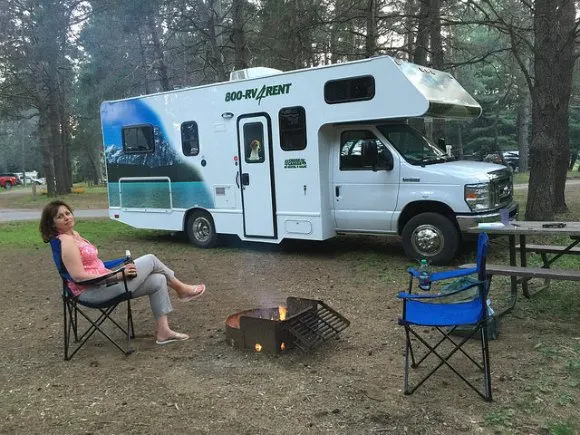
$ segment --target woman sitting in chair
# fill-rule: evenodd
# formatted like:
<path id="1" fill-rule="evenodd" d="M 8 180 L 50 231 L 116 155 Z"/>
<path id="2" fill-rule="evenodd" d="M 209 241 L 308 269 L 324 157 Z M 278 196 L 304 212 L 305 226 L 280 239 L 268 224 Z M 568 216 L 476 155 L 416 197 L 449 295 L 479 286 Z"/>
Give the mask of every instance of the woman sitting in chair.
<path id="1" fill-rule="evenodd" d="M 185 284 L 175 277 L 175 273 L 166 266 L 154 255 L 149 254 L 138 258 L 132 263 L 125 266 L 128 290 L 136 297 L 148 295 L 152 311 L 156 319 L 156 344 L 163 344 L 186 340 L 190 337 L 186 334 L 173 331 L 169 326 L 167 315 L 173 310 L 168 292 L 168 286 L 176 291 L 180 301 L 186 302 L 201 296 L 205 290 L 205 286 Z M 56 200 L 46 205 L 42 212 L 40 224 L 40 230 L 43 241 L 47 243 L 55 237 L 61 241 L 62 262 L 73 280 L 78 281 L 93 279 L 111 272 L 98 257 L 98 249 L 74 230 L 75 220 L 71 209 L 65 202 Z M 108 300 L 125 292 L 122 271 L 118 273 L 101 285 L 89 287 L 81 286 L 69 280 L 68 285 L 73 294 L 82 302 L 98 302 Z"/>

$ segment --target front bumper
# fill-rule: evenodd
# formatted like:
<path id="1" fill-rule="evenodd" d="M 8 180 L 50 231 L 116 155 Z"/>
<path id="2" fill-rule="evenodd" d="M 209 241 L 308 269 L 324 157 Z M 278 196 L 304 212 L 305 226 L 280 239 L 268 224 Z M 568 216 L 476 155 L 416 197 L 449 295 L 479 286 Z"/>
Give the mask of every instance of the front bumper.
<path id="1" fill-rule="evenodd" d="M 481 214 L 475 214 L 457 215 L 456 218 L 461 232 L 465 232 L 470 228 L 477 226 L 479 223 L 494 222 L 500 222 L 500 216 L 499 209 L 492 212 Z M 509 210 L 509 214 L 510 220 L 518 218 L 519 210 L 519 205 L 513 201 L 509 206 L 505 207 Z"/>

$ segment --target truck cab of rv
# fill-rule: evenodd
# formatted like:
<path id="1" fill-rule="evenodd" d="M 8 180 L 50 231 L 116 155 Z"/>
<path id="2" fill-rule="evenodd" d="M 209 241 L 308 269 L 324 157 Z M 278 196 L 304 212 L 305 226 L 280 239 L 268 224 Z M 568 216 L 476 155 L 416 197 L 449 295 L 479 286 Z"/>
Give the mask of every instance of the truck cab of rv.
<path id="1" fill-rule="evenodd" d="M 433 144 L 403 120 L 378 123 L 350 124 L 337 127 L 335 139 L 337 146 L 331 157 L 332 190 L 336 231 L 340 233 L 395 233 L 401 236 L 406 254 L 413 258 L 427 258 L 435 264 L 448 262 L 456 253 L 459 247 L 462 232 L 480 222 L 497 219 L 497 207 L 508 208 L 512 216 L 518 212 L 512 197 L 512 173 L 506 168 L 498 165 L 459 161 Z"/>

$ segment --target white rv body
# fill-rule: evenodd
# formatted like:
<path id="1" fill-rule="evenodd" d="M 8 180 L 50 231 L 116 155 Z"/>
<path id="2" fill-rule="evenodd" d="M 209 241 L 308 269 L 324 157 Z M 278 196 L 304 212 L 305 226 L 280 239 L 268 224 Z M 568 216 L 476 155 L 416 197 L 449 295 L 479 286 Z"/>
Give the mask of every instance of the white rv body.
<path id="1" fill-rule="evenodd" d="M 509 208 L 512 215 L 518 212 L 513 202 L 511 173 L 501 166 L 476 162 L 439 161 L 419 164 L 398 152 L 393 138 L 415 137 L 403 127 L 409 118 L 432 116 L 447 118 L 474 118 L 480 114 L 481 106 L 448 74 L 383 56 L 364 60 L 283 73 L 268 69 L 263 76 L 102 103 L 101 116 L 109 185 L 110 217 L 135 227 L 188 232 L 192 241 L 200 246 L 213 246 L 216 234 L 234 234 L 245 240 L 277 243 L 286 238 L 324 240 L 341 233 L 402 234 L 406 225 L 413 217 L 426 212 L 441 213 L 458 231 L 481 221 L 497 219 L 499 208 Z M 436 262 L 447 262 L 457 249 L 458 240 L 442 240 L 449 229 L 428 228 L 422 224 L 403 240 L 410 255 L 432 258 Z M 362 153 L 378 152 L 381 160 L 390 153 L 388 167 L 349 167 L 345 159 L 363 160 Z M 483 186 L 469 190 L 471 205 L 466 200 L 466 186 Z M 238 77 L 253 77 L 249 71 Z M 433 248 L 432 237 L 440 237 Z"/>

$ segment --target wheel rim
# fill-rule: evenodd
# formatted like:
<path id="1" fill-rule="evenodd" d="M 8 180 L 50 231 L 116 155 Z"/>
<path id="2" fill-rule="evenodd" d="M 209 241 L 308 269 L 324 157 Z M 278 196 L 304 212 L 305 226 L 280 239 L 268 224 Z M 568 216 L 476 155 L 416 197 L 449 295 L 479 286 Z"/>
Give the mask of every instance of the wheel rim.
<path id="1" fill-rule="evenodd" d="M 422 257 L 431 257 L 440 253 L 444 247 L 444 239 L 442 231 L 438 227 L 431 225 L 422 225 L 415 228 L 411 236 L 411 242 L 414 250 Z"/>
<path id="2" fill-rule="evenodd" d="M 211 238 L 212 234 L 211 224 L 206 217 L 199 217 L 194 220 L 193 227 L 193 234 L 195 239 L 202 243 L 206 242 Z"/>

